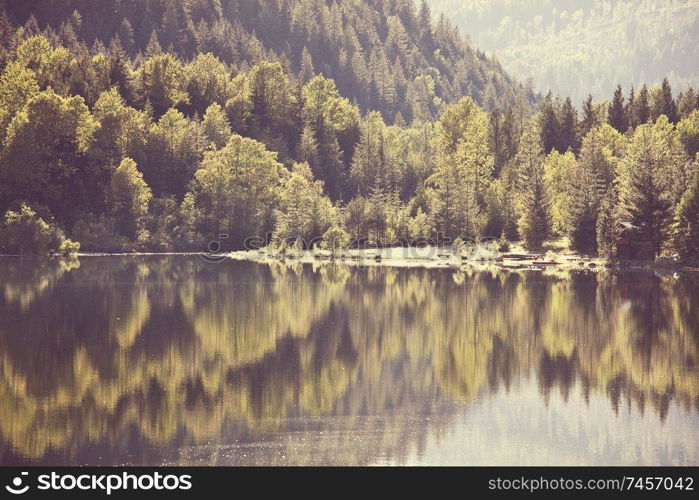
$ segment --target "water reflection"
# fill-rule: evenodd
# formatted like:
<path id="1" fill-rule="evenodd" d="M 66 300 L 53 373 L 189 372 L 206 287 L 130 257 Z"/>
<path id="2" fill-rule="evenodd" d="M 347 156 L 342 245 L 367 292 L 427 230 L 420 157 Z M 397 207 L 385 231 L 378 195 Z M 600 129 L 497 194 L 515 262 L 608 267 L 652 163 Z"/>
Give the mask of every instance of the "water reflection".
<path id="1" fill-rule="evenodd" d="M 699 464 L 699 279 L 690 276 L 661 278 L 649 273 L 564 273 L 547 275 L 444 270 L 292 266 L 228 262 L 213 265 L 195 257 L 94 257 L 72 262 L 52 261 L 41 264 L 13 259 L 0 259 L 0 463 L 96 464 L 101 463 L 159 464 L 164 463 L 201 464 L 528 463 Z"/>

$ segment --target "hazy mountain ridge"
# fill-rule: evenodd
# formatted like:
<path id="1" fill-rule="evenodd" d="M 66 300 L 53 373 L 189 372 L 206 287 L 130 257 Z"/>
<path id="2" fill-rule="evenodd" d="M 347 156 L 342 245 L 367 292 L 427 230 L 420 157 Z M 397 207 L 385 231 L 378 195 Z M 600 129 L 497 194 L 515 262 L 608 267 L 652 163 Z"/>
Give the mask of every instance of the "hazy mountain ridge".
<path id="1" fill-rule="evenodd" d="M 485 2 L 477 0 L 428 0 L 435 13 L 445 13 L 479 48 L 497 56 L 508 71 L 521 80 L 532 77 L 534 87 L 544 93 L 550 89 L 555 93 L 571 96 L 575 102 L 580 102 L 591 92 L 596 99 L 608 96 L 619 82 L 626 87 L 659 84 L 665 76 L 677 91 L 699 83 L 699 61 L 696 57 L 696 47 L 699 43 L 699 2 L 692 0 L 659 1 L 655 0 L 630 1 L 626 0 L 570 0 L 562 1 L 496 0 Z"/>

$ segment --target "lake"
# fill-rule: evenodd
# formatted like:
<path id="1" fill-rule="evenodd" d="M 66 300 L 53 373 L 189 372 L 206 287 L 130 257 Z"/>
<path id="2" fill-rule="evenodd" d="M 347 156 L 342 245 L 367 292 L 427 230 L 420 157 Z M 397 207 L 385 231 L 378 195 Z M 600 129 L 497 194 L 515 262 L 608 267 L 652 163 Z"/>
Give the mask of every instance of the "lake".
<path id="1" fill-rule="evenodd" d="M 699 275 L 658 276 L 650 272 L 512 272 L 235 262 L 209 263 L 196 256 L 83 257 L 78 261 L 0 259 L 0 464 L 261 465 L 407 464 L 550 465 L 699 465 Z"/>

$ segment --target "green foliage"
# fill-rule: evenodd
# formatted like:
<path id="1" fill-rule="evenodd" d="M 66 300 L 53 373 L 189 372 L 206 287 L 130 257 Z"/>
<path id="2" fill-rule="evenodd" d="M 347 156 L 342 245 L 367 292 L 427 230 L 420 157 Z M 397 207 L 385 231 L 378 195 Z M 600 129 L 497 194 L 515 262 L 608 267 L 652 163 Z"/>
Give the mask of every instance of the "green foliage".
<path id="1" fill-rule="evenodd" d="M 22 202 L 18 211 L 8 210 L 4 215 L 4 219 L 0 228 L 0 234 L 1 238 L 0 249 L 6 253 L 29 254 L 44 256 L 50 253 L 55 252 L 67 255 L 77 253 L 81 245 L 65 238 L 64 233 L 52 223 L 48 223 L 41 217 L 37 216 L 36 212 L 26 204 Z"/>
<path id="2" fill-rule="evenodd" d="M 223 147 L 228 141 L 232 133 L 228 120 L 222 108 L 218 103 L 215 102 L 207 108 L 202 121 L 203 132 L 207 139 L 214 148 L 219 149 Z"/>
<path id="3" fill-rule="evenodd" d="M 603 198 L 599 209 L 596 227 L 596 232 L 598 253 L 604 258 L 608 260 L 614 260 L 617 256 L 617 245 L 621 231 L 618 204 L 618 197 L 614 189 L 610 189 Z"/>
<path id="4" fill-rule="evenodd" d="M 136 239 L 139 230 L 143 228 L 143 223 L 148 213 L 150 202 L 152 198 L 152 192 L 143 179 L 143 175 L 138 171 L 136 163 L 131 158 L 124 158 L 112 175 L 107 191 L 107 208 L 110 214 L 115 220 L 115 229 L 121 234 L 132 240 Z"/>
<path id="5" fill-rule="evenodd" d="M 156 195 L 175 195 L 179 198 L 183 196 L 188 184 L 191 180 L 207 146 L 207 139 L 201 125 L 196 121 L 188 118 L 172 107 L 155 123 L 151 125 L 148 131 L 145 162 L 141 165 L 145 180 L 152 189 Z"/>
<path id="6" fill-rule="evenodd" d="M 408 223 L 409 241 L 417 243 L 430 237 L 433 231 L 431 222 L 427 214 L 419 207 L 415 215 L 409 219 Z"/>
<path id="7" fill-rule="evenodd" d="M 0 78 L 0 142 L 4 141 L 6 131 L 9 124 L 15 115 L 22 109 L 29 99 L 39 92 L 39 87 L 32 71 L 23 66 L 20 62 L 12 61 L 5 68 Z"/>
<path id="8" fill-rule="evenodd" d="M 216 104 L 223 107 L 229 98 L 232 91 L 231 73 L 225 64 L 216 57 L 210 53 L 199 53 L 192 61 L 185 65 L 183 72 L 186 83 L 185 88 L 188 98 L 188 111 L 203 114 L 209 106 Z"/>
<path id="9" fill-rule="evenodd" d="M 337 218 L 336 210 L 329 198 L 323 192 L 322 182 L 314 180 L 310 167 L 305 163 L 293 165 L 292 170 L 283 182 L 280 192 L 278 208 L 275 212 L 275 239 L 293 240 L 297 241 L 302 240 L 307 244 L 323 235 Z"/>
<path id="10" fill-rule="evenodd" d="M 575 165 L 571 173 L 568 205 L 569 203 L 568 214 L 572 249 L 582 253 L 593 253 L 597 252 L 598 243 L 597 238 L 598 217 L 601 201 L 605 193 L 605 187 L 603 183 L 593 170 L 582 165 Z"/>
<path id="11" fill-rule="evenodd" d="M 550 209 L 550 200 L 544 177 L 544 167 L 539 132 L 534 124 L 530 123 L 523 135 L 518 154 L 515 159 L 519 175 L 520 191 L 521 189 L 520 200 L 521 215 L 518 222 L 519 230 L 528 249 L 540 249 L 546 239 L 550 236 L 552 228 Z"/>
<path id="12" fill-rule="evenodd" d="M 50 89 L 34 95 L 14 117 L 8 128 L 5 145 L 0 156 L 0 200 L 20 194 L 24 198 L 48 207 L 61 223 L 70 220 L 74 211 L 95 201 L 95 192 L 88 192 L 88 185 L 100 186 L 99 172 L 89 168 L 90 164 L 86 154 L 91 145 L 94 133 L 98 125 L 80 96 L 65 98 Z"/>
<path id="13" fill-rule="evenodd" d="M 136 75 L 137 87 L 144 103 L 149 101 L 157 117 L 165 113 L 168 109 L 188 102 L 188 95 L 185 89 L 185 81 L 183 77 L 183 68 L 181 62 L 171 54 L 158 54 L 145 60 Z"/>
<path id="14" fill-rule="evenodd" d="M 675 218 L 675 222 L 673 228 L 673 247 L 677 252 L 682 260 L 699 261 L 699 169 L 694 175 L 694 181 L 685 193 L 676 209 Z"/>
<path id="15" fill-rule="evenodd" d="M 129 241 L 128 238 L 120 234 L 116 230 L 115 218 L 104 215 L 99 216 L 90 216 L 84 217 L 75 224 L 72 231 L 73 237 L 79 241 L 82 249 L 92 252 L 98 252 L 102 251 L 111 252 L 119 252 L 132 251 L 135 247 L 134 242 Z"/>
<path id="16" fill-rule="evenodd" d="M 93 108 L 93 115 L 99 125 L 94 134 L 94 140 L 91 151 L 91 156 L 98 162 L 109 165 L 116 165 L 125 157 L 130 157 L 141 163 L 145 163 L 145 152 L 150 124 L 148 116 L 132 107 L 127 106 L 125 100 L 115 88 L 108 91 L 101 93 Z"/>
<path id="17" fill-rule="evenodd" d="M 571 228 L 571 208 L 576 192 L 572 184 L 575 173 L 578 168 L 576 158 L 572 152 L 561 154 L 556 151 L 553 151 L 544 158 L 544 181 L 548 192 L 552 201 L 551 206 L 552 228 L 553 232 L 560 235 L 567 233 Z"/>
<path id="18" fill-rule="evenodd" d="M 693 160 L 699 151 L 699 109 L 693 109 L 687 117 L 682 120 L 677 124 L 677 128 L 679 139 L 683 146 L 688 156 Z"/>
<path id="19" fill-rule="evenodd" d="M 491 178 L 494 160 L 488 148 L 488 116 L 467 97 L 455 105 L 447 107 L 437 125 L 437 136 L 436 140 L 439 150 L 439 162 L 435 171 L 427 181 L 434 187 L 432 195 L 432 209 L 438 229 L 449 236 L 475 236 L 480 235 L 485 222 L 484 217 L 485 197 Z"/>
<path id="20" fill-rule="evenodd" d="M 617 131 L 608 124 L 592 128 L 588 134 L 584 137 L 579 157 L 580 164 L 585 168 L 594 173 L 594 175 L 604 183 L 605 187 L 609 187 L 618 174 L 619 168 L 619 160 L 625 154 L 626 142 L 625 138 Z"/>
<path id="21" fill-rule="evenodd" d="M 623 213 L 640 231 L 651 239 L 655 253 L 659 255 L 670 229 L 673 199 L 673 181 L 679 177 L 678 165 L 674 163 L 672 152 L 672 127 L 664 117 L 655 124 L 645 124 L 637 128 L 629 145 L 627 154 L 622 160 L 620 200 L 623 208 Z"/>
<path id="22" fill-rule="evenodd" d="M 323 235 L 323 241 L 322 245 L 324 249 L 331 251 L 333 258 L 336 256 L 337 251 L 346 248 L 350 242 L 350 236 L 344 229 L 336 225 L 334 225 L 327 230 Z"/>
<path id="23" fill-rule="evenodd" d="M 577 250 L 611 254 L 619 221 L 650 219 L 659 247 L 669 248 L 670 218 L 693 184 L 699 102 L 691 87 L 674 98 L 669 81 L 624 95 L 621 86 L 608 101 L 587 99 L 578 113 L 571 99 L 548 94 L 532 117 L 538 96 L 503 73 L 498 63 L 468 46 L 445 18 L 433 21 L 426 2 L 414 9 L 404 2 L 314 2 L 307 0 L 193 2 L 155 2 L 138 17 L 136 8 L 125 7 L 99 15 L 75 0 L 10 10 L 20 22 L 31 10 L 38 18 L 15 30 L 5 16 L 0 54 L 0 210 L 5 211 L 23 201 L 46 210 L 89 250 L 202 250 L 209 239 L 228 232 L 227 246 L 240 247 L 245 238 L 274 231 L 275 240 L 313 240 L 337 225 L 357 240 L 383 245 L 422 239 L 441 233 L 443 237 L 523 237 L 528 247 L 540 247 L 549 235 L 569 236 Z M 559 10 L 553 32 L 543 32 L 536 19 L 528 29 L 544 40 L 557 29 L 570 30 L 580 15 Z M 505 33 L 518 22 L 511 19 L 500 28 L 496 37 L 529 37 L 529 32 Z M 652 139 L 642 146 L 638 131 L 653 130 Z M 491 4 L 482 4 L 473 18 L 494 10 Z M 612 210 L 608 198 L 621 202 L 621 210 Z"/>
<path id="24" fill-rule="evenodd" d="M 227 94 L 225 68 L 249 68 L 263 60 L 280 61 L 288 72 L 304 84 L 320 73 L 335 81 L 341 93 L 364 110 L 377 109 L 390 124 L 399 113 L 409 124 L 413 119 L 432 120 L 437 118 L 441 102 L 453 102 L 470 93 L 479 104 L 489 107 L 496 101 L 506 105 L 514 104 L 516 98 L 534 99 L 532 92 L 522 88 L 504 73 L 498 62 L 475 50 L 446 19 L 436 22 L 430 18 L 429 9 L 418 11 L 404 2 L 386 3 L 340 1 L 331 3 L 308 0 L 250 1 L 224 0 L 213 2 L 153 2 L 140 0 L 106 11 L 92 8 L 79 0 L 68 0 L 63 2 L 35 3 L 29 6 L 8 2 L 9 16 L 23 24 L 32 14 L 30 35 L 47 25 L 52 29 L 50 39 L 55 40 L 57 31 L 70 50 L 86 50 L 85 43 L 117 48 L 129 58 L 140 57 L 148 61 L 148 71 L 137 71 L 136 86 L 150 97 L 157 118 L 171 106 L 201 115 L 212 100 L 223 106 L 222 93 Z M 43 71 L 39 83 L 45 89 L 44 74 L 70 76 L 69 63 L 46 39 L 33 41 L 25 50 Z M 195 59 L 179 74 L 180 86 L 172 76 L 179 67 L 166 57 L 171 52 L 182 60 Z M 49 83 L 63 94 L 57 85 L 64 77 Z M 81 22 L 74 21 L 73 12 L 77 12 Z"/>
<path id="25" fill-rule="evenodd" d="M 361 129 L 360 139 L 355 148 L 349 178 L 352 192 L 360 194 L 364 196 L 368 195 L 371 188 L 389 189 L 389 184 L 385 138 L 384 131 L 386 127 L 380 113 L 372 112 L 367 116 Z"/>
<path id="26" fill-rule="evenodd" d="M 628 121 L 627 108 L 625 105 L 621 85 L 618 85 L 613 97 L 612 102 L 608 110 L 608 123 L 614 128 L 622 134 L 626 132 L 629 125 Z"/>
<path id="27" fill-rule="evenodd" d="M 281 180 L 282 165 L 276 161 L 276 153 L 267 150 L 261 142 L 234 134 L 222 149 L 205 153 L 204 159 L 196 173 L 193 188 L 196 199 L 196 205 L 202 212 L 204 234 L 217 235 L 221 233 L 229 233 L 233 241 L 239 244 L 246 238 L 264 235 L 265 230 L 270 230 L 273 209 L 278 199 Z"/>
<path id="28" fill-rule="evenodd" d="M 43 36 L 30 36 L 19 44 L 16 50 L 15 57 L 19 65 L 32 71 L 39 87 L 43 90 L 50 86 L 59 93 L 66 94 L 68 89 L 68 79 L 71 61 L 70 52 L 64 47 L 53 47 L 47 38 Z"/>

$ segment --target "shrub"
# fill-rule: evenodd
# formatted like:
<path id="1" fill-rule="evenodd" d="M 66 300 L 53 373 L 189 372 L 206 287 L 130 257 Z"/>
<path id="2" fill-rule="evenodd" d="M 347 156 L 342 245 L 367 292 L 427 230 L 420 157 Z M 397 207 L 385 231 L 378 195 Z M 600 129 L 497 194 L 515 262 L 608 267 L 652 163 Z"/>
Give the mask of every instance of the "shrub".
<path id="1" fill-rule="evenodd" d="M 133 250 L 133 246 L 126 237 L 117 233 L 114 228 L 114 219 L 106 216 L 101 216 L 97 218 L 89 216 L 84 220 L 82 220 L 76 224 L 73 230 L 73 237 L 80 241 L 82 248 L 89 251 L 124 252 Z"/>
<path id="2" fill-rule="evenodd" d="M 2 251 L 10 253 L 41 255 L 57 252 L 63 254 L 75 253 L 81 248 L 79 244 L 65 238 L 64 232 L 54 224 L 47 222 L 41 217 L 26 203 L 22 203 L 17 211 L 9 210 L 4 214 L 1 243 Z"/>

